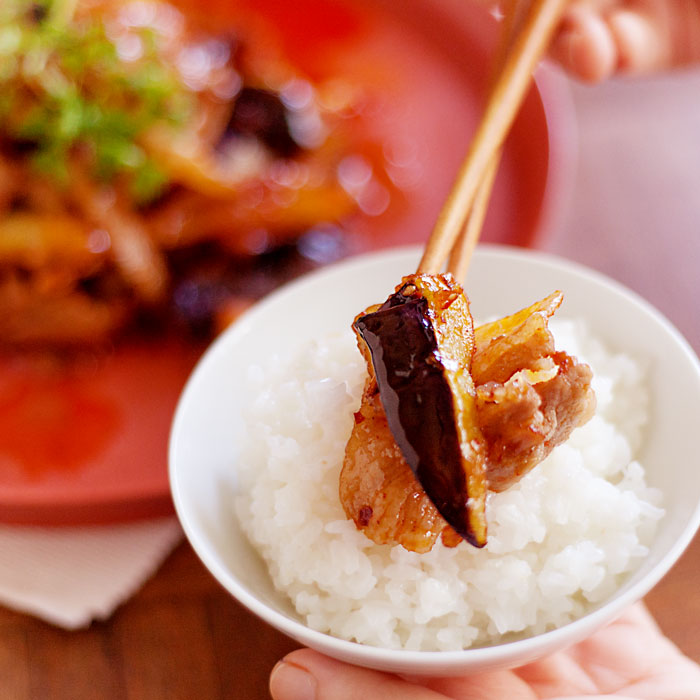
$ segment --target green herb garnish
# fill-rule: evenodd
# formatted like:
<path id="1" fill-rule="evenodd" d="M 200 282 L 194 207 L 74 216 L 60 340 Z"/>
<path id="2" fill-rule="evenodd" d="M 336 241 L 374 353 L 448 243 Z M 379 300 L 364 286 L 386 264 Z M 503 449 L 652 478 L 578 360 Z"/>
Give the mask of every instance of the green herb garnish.
<path id="1" fill-rule="evenodd" d="M 179 125 L 186 119 L 192 108 L 190 97 L 175 72 L 157 53 L 154 37 L 148 29 L 130 30 L 135 40 L 140 42 L 141 54 L 134 62 L 121 61 L 116 47 L 108 37 L 102 24 L 92 15 L 76 16 L 73 0 L 48 0 L 39 3 L 26 0 L 0 0 L 0 136 L 27 146 L 33 166 L 62 183 L 67 183 L 67 165 L 70 154 L 79 147 L 90 153 L 95 176 L 105 181 L 125 176 L 138 203 L 146 203 L 157 197 L 167 184 L 167 176 L 139 143 L 139 136 L 157 124 Z"/>

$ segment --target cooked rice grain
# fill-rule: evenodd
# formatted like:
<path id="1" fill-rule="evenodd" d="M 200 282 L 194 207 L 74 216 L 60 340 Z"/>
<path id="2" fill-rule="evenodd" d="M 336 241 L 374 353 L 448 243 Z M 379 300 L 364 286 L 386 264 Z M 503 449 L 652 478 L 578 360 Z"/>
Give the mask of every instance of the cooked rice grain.
<path id="1" fill-rule="evenodd" d="M 247 438 L 240 461 L 241 487 L 236 506 L 243 529 L 267 563 L 275 586 L 290 597 L 297 611 L 310 627 L 346 639 L 388 648 L 455 650 L 536 634 L 568 623 L 610 595 L 645 556 L 662 512 L 660 492 L 646 486 L 643 467 L 634 459 L 647 418 L 648 398 L 640 365 L 628 356 L 610 353 L 577 322 L 551 322 L 558 346 L 592 365 L 598 408 L 594 417 L 513 488 L 488 499 L 489 542 L 481 551 L 464 542 L 452 550 L 438 543 L 430 553 L 419 554 L 369 541 L 345 516 L 338 498 L 338 481 L 345 447 L 361 397 L 365 368 L 350 332 L 305 346 L 293 359 L 277 358 L 264 369 L 251 368 L 249 394 L 256 397 L 248 413 Z"/>

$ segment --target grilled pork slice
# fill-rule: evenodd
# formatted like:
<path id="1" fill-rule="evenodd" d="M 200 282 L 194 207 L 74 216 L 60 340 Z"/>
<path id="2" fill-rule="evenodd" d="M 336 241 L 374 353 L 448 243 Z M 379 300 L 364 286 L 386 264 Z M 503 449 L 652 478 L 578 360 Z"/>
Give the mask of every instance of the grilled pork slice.
<path id="1" fill-rule="evenodd" d="M 447 276 L 413 276 L 405 279 L 385 304 L 373 307 L 355 321 L 360 348 L 368 363 L 369 375 L 346 452 L 340 479 L 340 497 L 347 516 L 376 543 L 400 544 L 410 551 L 427 552 L 440 535 L 447 546 L 454 546 L 463 538 L 478 546 L 485 542 L 485 520 L 465 536 L 463 528 L 454 528 L 430 493 L 431 478 L 446 489 L 453 487 L 443 474 L 463 469 L 465 478 L 449 497 L 463 505 L 463 512 L 484 515 L 486 489 L 475 488 L 470 494 L 469 467 L 492 492 L 506 490 L 568 438 L 573 429 L 587 421 L 595 409 L 590 367 L 557 350 L 546 322 L 563 300 L 559 291 L 515 314 L 477 328 L 472 337 L 468 305 L 460 288 Z M 459 447 L 473 461 L 459 462 L 454 452 L 454 434 L 461 434 L 470 436 Z M 420 464 L 420 449 L 429 453 L 422 466 L 438 464 L 434 475 L 417 470 L 411 460 Z M 424 394 L 430 391 L 442 392 L 443 414 L 437 412 L 438 401 Z M 390 385 L 387 402 L 381 392 L 382 384 Z M 452 441 L 445 450 L 444 426 Z M 401 419 L 401 411 L 410 410 L 409 419 Z M 399 440 L 389 414 L 398 425 Z M 455 373 L 461 378 L 458 382 L 449 380 Z M 422 422 L 422 436 L 414 437 Z"/>

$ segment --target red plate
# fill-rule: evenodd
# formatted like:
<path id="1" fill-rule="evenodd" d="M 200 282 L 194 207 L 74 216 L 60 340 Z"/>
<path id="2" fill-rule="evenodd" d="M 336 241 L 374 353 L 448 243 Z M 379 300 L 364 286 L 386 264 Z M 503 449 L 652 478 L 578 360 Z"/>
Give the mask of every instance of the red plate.
<path id="1" fill-rule="evenodd" d="M 395 197 L 381 215 L 359 219 L 356 228 L 358 249 L 379 248 L 404 243 L 425 241 L 469 142 L 485 89 L 493 24 L 478 8 L 461 0 L 400 4 L 387 1 L 368 5 L 332 0 L 306 0 L 283 4 L 275 0 L 245 0 L 276 27 L 288 53 L 305 70 L 320 80 L 341 72 L 381 96 L 370 122 L 378 142 L 389 144 L 387 157 L 394 162 L 406 189 L 405 197 Z M 98 361 L 86 359 L 63 377 L 22 357 L 0 363 L 0 521 L 36 524 L 76 524 L 110 522 L 171 513 L 166 461 L 169 426 L 178 396 L 197 357 L 194 350 L 180 345 L 163 344 L 125 347 Z M 547 231 L 567 189 L 572 139 L 568 94 L 560 81 L 550 73 L 540 73 L 537 90 L 531 91 L 508 141 L 483 236 L 488 241 L 532 245 Z M 208 7 L 218 24 L 231 20 L 227 2 Z"/>

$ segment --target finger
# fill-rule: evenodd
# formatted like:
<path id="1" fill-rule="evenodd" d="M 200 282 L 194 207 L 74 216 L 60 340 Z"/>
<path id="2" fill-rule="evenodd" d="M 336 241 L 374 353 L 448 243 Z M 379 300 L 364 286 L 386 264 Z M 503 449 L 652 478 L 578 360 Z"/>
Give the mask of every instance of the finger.
<path id="1" fill-rule="evenodd" d="M 630 607 L 618 618 L 611 625 L 618 625 L 622 624 L 635 626 L 644 629 L 648 629 L 660 635 L 663 635 L 657 623 L 643 602 L 638 602 Z"/>
<path id="2" fill-rule="evenodd" d="M 600 690 L 609 690 L 605 685 L 611 683 L 613 678 L 622 686 L 631 678 L 638 676 L 643 666 L 643 654 L 639 649 L 654 649 L 653 653 L 659 654 L 661 634 L 655 622 L 643 604 L 639 603 L 630 607 L 616 620 L 581 643 L 563 652 L 559 652 L 517 669 L 513 672 L 535 691 L 537 696 L 550 698 L 560 692 L 562 680 L 566 678 L 566 688 L 570 694 L 586 694 L 590 697 Z"/>
<path id="3" fill-rule="evenodd" d="M 668 34 L 664 30 L 663 23 L 650 15 L 621 9 L 613 12 L 608 16 L 607 21 L 615 43 L 618 57 L 617 68 L 620 72 L 632 74 L 641 73 L 647 73 L 659 69 L 669 67 L 671 63 L 671 47 L 668 40 Z"/>
<path id="4" fill-rule="evenodd" d="M 432 679 L 425 684 L 431 688 L 442 693 L 449 698 L 461 700 L 536 700 L 539 696 L 534 693 L 527 682 L 510 670 L 481 673 L 464 677 Z"/>
<path id="5" fill-rule="evenodd" d="M 596 694 L 593 696 L 589 694 L 585 695 L 568 696 L 558 696 L 554 697 L 550 696 L 548 700 L 592 700 L 593 697 L 596 700 L 640 700 L 640 698 L 629 695 L 620 694 L 614 693 L 616 694 Z"/>
<path id="6" fill-rule="evenodd" d="M 357 698 L 380 698 L 384 700 L 445 700 L 446 696 L 422 686 L 413 684 L 403 680 L 394 675 L 357 667 L 334 660 L 308 649 L 302 649 L 291 653 L 275 666 L 270 677 L 270 692 L 274 700 L 357 700 Z"/>
<path id="7" fill-rule="evenodd" d="M 561 687 L 564 679 L 568 690 L 573 693 L 587 693 L 592 696 L 598 689 L 585 669 L 567 653 L 559 652 L 543 658 L 537 661 L 515 669 L 514 673 L 529 687 L 537 690 L 537 697 L 548 697 Z"/>
<path id="8" fill-rule="evenodd" d="M 587 82 L 599 82 L 609 77 L 615 72 L 618 62 L 617 46 L 610 27 L 605 21 L 600 13 L 585 3 L 575 3 L 569 9 L 558 34 L 552 45 L 550 53 L 564 68 L 575 76 Z"/>

